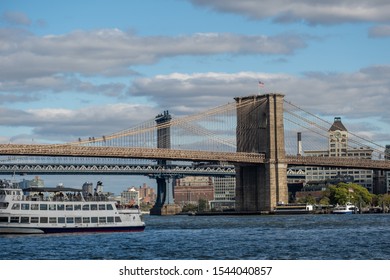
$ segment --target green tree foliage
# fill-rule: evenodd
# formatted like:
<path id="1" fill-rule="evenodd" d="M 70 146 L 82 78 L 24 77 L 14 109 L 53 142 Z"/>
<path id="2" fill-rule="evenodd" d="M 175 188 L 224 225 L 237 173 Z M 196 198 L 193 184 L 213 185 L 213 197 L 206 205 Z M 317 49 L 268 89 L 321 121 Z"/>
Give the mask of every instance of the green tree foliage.
<path id="1" fill-rule="evenodd" d="M 367 189 L 360 185 L 353 183 L 339 183 L 336 185 L 329 186 L 328 191 L 325 191 L 324 195 L 329 198 L 330 204 L 344 204 L 350 202 L 356 205 L 362 204 L 364 206 L 370 204 L 372 201 L 373 196 L 369 193 Z"/>
<path id="2" fill-rule="evenodd" d="M 330 204 L 330 200 L 329 197 L 324 196 L 324 197 L 321 198 L 319 202 L 320 205 L 328 205 Z"/>
<path id="3" fill-rule="evenodd" d="M 299 199 L 298 200 L 297 202 L 300 203 L 312 204 L 316 204 L 316 200 L 312 195 L 308 195 Z"/>
<path id="4" fill-rule="evenodd" d="M 196 212 L 198 210 L 198 206 L 194 204 L 187 204 L 182 207 L 182 212 Z"/>
<path id="5" fill-rule="evenodd" d="M 380 206 L 384 205 L 386 207 L 390 207 L 390 196 L 389 194 L 386 194 L 378 196 L 378 205 Z"/>
<path id="6" fill-rule="evenodd" d="M 199 212 L 203 212 L 207 210 L 208 203 L 207 200 L 200 198 L 198 202 L 198 208 Z"/>

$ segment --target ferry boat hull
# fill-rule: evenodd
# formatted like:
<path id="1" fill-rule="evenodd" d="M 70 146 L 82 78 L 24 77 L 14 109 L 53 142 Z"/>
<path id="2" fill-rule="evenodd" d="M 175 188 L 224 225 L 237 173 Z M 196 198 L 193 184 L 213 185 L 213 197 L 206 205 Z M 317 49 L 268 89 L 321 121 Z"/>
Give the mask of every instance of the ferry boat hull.
<path id="1" fill-rule="evenodd" d="M 92 227 L 88 228 L 78 227 L 70 228 L 72 227 L 66 227 L 58 228 L 60 227 L 42 228 L 36 228 L 10 227 L 4 227 L 0 226 L 0 234 L 45 234 L 68 233 L 88 233 L 111 232 L 141 232 L 145 230 L 145 226 L 132 227 L 119 227 L 115 226 L 109 227 Z"/>

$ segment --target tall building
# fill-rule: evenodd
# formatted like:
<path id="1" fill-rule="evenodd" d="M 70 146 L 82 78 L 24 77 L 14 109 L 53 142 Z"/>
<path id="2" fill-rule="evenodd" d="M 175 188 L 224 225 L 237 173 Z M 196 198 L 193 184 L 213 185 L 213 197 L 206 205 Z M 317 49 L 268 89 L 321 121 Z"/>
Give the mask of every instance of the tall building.
<path id="1" fill-rule="evenodd" d="M 213 182 L 211 177 L 201 177 L 189 176 L 180 179 L 176 179 L 176 183 L 174 191 L 175 203 L 181 206 L 191 204 L 198 205 L 200 198 L 209 202 L 213 200 L 214 198 Z"/>
<path id="2" fill-rule="evenodd" d="M 385 178 L 386 176 L 386 193 L 390 193 L 390 171 L 386 171 L 385 174 L 386 174 Z M 390 160 L 390 145 L 386 145 L 385 150 L 385 160 Z"/>
<path id="3" fill-rule="evenodd" d="M 371 159 L 373 151 L 370 147 L 349 149 L 348 146 L 348 140 L 349 136 L 347 130 L 343 124 L 340 117 L 335 117 L 334 122 L 328 131 L 328 149 L 321 151 L 304 151 L 305 156 L 332 157 L 345 157 L 358 158 Z M 321 181 L 326 180 L 340 176 L 354 176 L 354 182 L 367 188 L 371 192 L 373 192 L 373 170 L 354 169 L 327 167 L 305 167 L 305 182 L 314 181 Z"/>
<path id="4" fill-rule="evenodd" d="M 149 186 L 145 183 L 143 185 L 138 188 L 140 202 L 142 203 L 149 204 L 154 204 L 156 200 L 156 194 L 155 189 Z"/>
<path id="5" fill-rule="evenodd" d="M 221 210 L 225 209 L 234 208 L 235 206 L 235 195 L 236 181 L 235 177 L 214 177 L 213 179 L 214 191 L 214 198 L 210 203 L 210 207 L 213 209 Z"/>
<path id="6" fill-rule="evenodd" d="M 138 205 L 140 204 L 139 195 L 139 191 L 134 187 L 130 187 L 132 188 L 128 188 L 128 190 L 122 192 L 121 195 L 120 203 L 123 205 Z"/>

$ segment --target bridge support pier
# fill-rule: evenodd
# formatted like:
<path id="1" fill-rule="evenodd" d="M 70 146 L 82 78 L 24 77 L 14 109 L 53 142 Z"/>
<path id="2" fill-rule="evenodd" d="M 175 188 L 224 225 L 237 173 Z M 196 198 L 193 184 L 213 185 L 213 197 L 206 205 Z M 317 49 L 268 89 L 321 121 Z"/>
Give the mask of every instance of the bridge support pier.
<path id="1" fill-rule="evenodd" d="M 181 210 L 180 206 L 174 204 L 174 182 L 175 178 L 170 176 L 166 176 L 162 175 L 156 177 L 157 187 L 157 196 L 155 204 L 150 211 L 150 215 L 174 215 L 180 212 Z M 172 186 L 169 185 L 172 178 Z"/>
<path id="2" fill-rule="evenodd" d="M 157 198 L 155 204 L 150 211 L 150 215 L 172 215 L 176 214 L 181 211 L 180 207 L 174 204 L 173 191 L 173 184 L 171 189 L 169 186 L 170 177 L 164 176 L 156 176 L 157 188 Z M 168 111 L 164 111 L 164 113 L 156 116 L 155 120 L 157 125 L 157 148 L 171 149 L 170 132 L 170 124 L 171 116 Z M 156 162 L 160 165 L 166 165 L 170 163 L 165 160 L 159 160 Z"/>
<path id="3" fill-rule="evenodd" d="M 243 212 L 268 212 L 272 211 L 278 202 L 288 203 L 287 174 L 287 165 L 285 161 L 284 134 L 283 109 L 284 95 L 280 94 L 267 94 L 252 96 L 235 98 L 237 107 L 237 152 L 264 153 L 267 161 L 263 164 L 257 165 L 241 164 L 236 166 L 236 211 Z"/>

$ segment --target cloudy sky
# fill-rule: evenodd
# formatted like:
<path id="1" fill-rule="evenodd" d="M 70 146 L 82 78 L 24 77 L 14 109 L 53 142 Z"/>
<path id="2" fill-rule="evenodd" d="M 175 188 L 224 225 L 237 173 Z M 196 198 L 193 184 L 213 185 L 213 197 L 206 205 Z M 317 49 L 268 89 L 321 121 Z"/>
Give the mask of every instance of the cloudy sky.
<path id="1" fill-rule="evenodd" d="M 96 135 L 104 135 L 130 127 L 166 110 L 177 116 L 187 115 L 234 101 L 233 97 L 258 93 L 258 80 L 265 82 L 263 91 L 284 93 L 286 100 L 332 121 L 334 116 L 341 116 L 346 126 L 352 125 L 376 141 L 390 143 L 389 125 L 390 117 L 390 2 L 382 0 L 331 0 L 327 1 L 307 0 L 158 0 L 115 0 L 54 1 L 44 0 L 2 0 L 0 4 L 0 143 L 63 142 Z"/>

